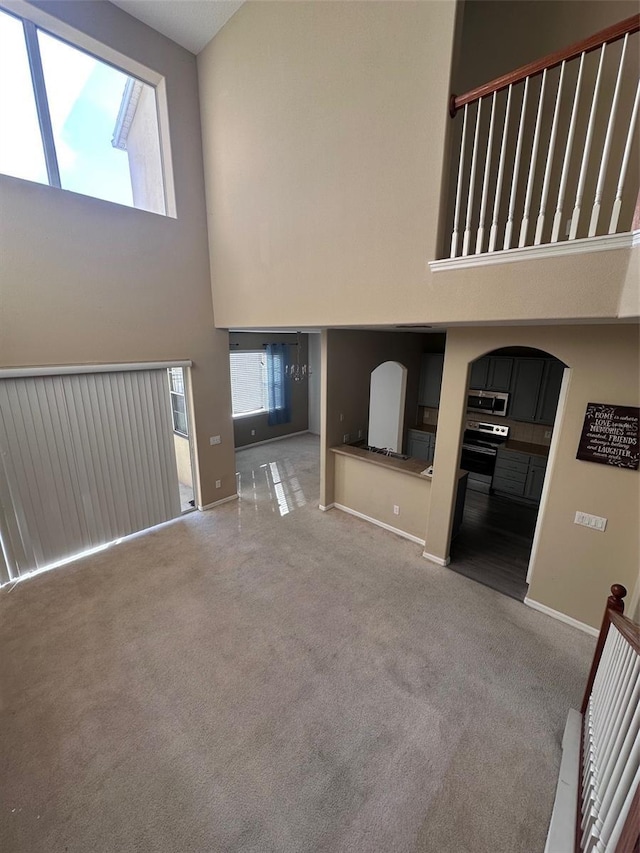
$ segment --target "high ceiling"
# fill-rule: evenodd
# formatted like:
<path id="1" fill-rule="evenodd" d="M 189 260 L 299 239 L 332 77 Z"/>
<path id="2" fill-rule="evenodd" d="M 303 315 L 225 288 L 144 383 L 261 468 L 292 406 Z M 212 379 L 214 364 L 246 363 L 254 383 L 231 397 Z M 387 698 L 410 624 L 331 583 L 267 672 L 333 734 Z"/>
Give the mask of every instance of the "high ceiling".
<path id="1" fill-rule="evenodd" d="M 244 0 L 112 0 L 113 3 L 125 11 L 195 54 L 199 53 L 240 7 Z"/>

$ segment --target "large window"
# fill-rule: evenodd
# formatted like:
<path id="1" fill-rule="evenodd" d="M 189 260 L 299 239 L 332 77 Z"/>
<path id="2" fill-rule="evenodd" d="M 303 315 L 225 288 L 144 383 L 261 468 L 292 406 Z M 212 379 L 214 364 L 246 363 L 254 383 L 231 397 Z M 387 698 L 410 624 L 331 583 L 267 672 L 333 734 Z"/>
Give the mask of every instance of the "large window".
<path id="1" fill-rule="evenodd" d="M 163 214 L 166 210 L 156 93 L 154 87 L 39 28 L 31 21 L 19 18 L 0 9 L 0 171 L 9 175 L 43 183 L 102 199 Z"/>
<path id="2" fill-rule="evenodd" d="M 268 410 L 268 392 L 266 358 L 264 351 L 249 351 L 239 352 L 230 352 L 230 367 L 232 398 L 232 413 L 234 417 L 262 412 Z"/>

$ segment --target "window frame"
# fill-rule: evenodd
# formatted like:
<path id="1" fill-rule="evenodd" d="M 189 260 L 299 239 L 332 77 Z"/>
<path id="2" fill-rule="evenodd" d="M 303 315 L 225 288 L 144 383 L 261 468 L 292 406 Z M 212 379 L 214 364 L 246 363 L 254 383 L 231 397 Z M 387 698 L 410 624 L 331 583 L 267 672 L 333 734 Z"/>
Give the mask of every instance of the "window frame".
<path id="1" fill-rule="evenodd" d="M 171 367 L 167 369 L 170 399 L 172 419 L 172 425 L 174 434 L 184 438 L 189 439 L 189 428 L 187 404 L 186 389 L 186 379 L 183 367 Z M 182 374 L 182 391 L 175 390 L 172 383 L 172 370 L 180 370 Z M 176 427 L 176 414 L 183 416 L 186 426 L 186 433 Z M 174 398 L 182 398 L 184 407 L 184 411 L 177 410 L 174 406 Z"/>
<path id="2" fill-rule="evenodd" d="M 166 85 L 164 76 L 59 19 L 42 9 L 31 5 L 23 0 L 0 0 L 0 11 L 12 16 L 20 21 L 23 25 L 46 167 L 50 186 L 110 204 L 117 204 L 144 213 L 177 218 L 169 125 Z M 155 96 L 165 209 L 165 213 L 156 213 L 131 205 L 110 201 L 61 187 L 59 172 L 37 35 L 38 29 L 101 62 L 152 87 L 155 92 Z M 27 179 L 10 176 L 20 181 Z"/>

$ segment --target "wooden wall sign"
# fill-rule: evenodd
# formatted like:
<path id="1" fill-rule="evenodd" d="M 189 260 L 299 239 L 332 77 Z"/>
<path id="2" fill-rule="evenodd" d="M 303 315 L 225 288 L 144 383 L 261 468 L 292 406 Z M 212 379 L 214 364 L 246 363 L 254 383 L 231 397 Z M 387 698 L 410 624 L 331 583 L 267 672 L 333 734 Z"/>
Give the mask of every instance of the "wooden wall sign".
<path id="1" fill-rule="evenodd" d="M 640 461 L 639 448 L 639 432 L 640 408 L 588 402 L 576 459 L 584 460 L 629 469 L 638 470 Z"/>

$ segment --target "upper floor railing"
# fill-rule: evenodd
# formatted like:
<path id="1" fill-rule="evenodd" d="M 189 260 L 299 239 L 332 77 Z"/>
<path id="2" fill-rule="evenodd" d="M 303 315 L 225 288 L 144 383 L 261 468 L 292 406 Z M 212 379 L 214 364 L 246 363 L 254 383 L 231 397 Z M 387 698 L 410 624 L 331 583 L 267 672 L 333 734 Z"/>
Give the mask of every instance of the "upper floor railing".
<path id="1" fill-rule="evenodd" d="M 551 54 L 451 100 L 451 116 L 463 111 L 462 127 L 457 129 L 459 148 L 450 251 L 451 258 L 630 231 L 639 187 L 637 118 L 640 98 L 638 50 L 640 15 L 635 15 L 563 50 Z"/>

